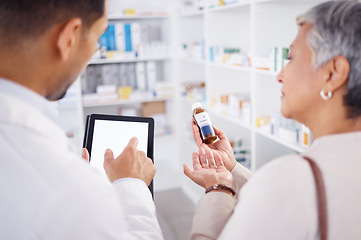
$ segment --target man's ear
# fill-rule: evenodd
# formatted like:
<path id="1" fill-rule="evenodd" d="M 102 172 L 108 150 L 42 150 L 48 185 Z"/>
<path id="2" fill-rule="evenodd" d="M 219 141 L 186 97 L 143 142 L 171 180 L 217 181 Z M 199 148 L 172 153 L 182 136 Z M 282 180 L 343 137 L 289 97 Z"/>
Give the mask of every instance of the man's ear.
<path id="1" fill-rule="evenodd" d="M 69 56 L 76 42 L 80 36 L 80 33 L 82 25 L 82 20 L 79 18 L 73 18 L 65 23 L 60 30 L 58 35 L 57 42 L 57 46 L 61 59 L 66 60 Z"/>
<path id="2" fill-rule="evenodd" d="M 327 63 L 329 71 L 329 76 L 325 84 L 325 86 L 326 90 L 331 91 L 333 92 L 346 85 L 348 80 L 350 69 L 350 65 L 348 60 L 343 56 L 336 56 L 331 60 Z"/>

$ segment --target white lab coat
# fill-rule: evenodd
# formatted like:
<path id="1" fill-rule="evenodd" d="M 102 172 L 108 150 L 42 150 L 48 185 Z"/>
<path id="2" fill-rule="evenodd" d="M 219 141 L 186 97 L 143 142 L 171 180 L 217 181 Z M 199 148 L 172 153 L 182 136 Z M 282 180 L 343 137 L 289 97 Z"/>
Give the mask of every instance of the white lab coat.
<path id="1" fill-rule="evenodd" d="M 127 239 L 163 239 L 162 234 L 156 216 L 155 207 L 150 193 L 145 183 L 137 179 L 127 179 L 119 180 L 112 185 L 108 184 L 102 175 L 89 167 L 87 163 L 78 156 L 72 147 L 63 130 L 47 117 L 41 111 L 30 104 L 5 93 L 0 90 L 0 215 L 0 239 Z"/>

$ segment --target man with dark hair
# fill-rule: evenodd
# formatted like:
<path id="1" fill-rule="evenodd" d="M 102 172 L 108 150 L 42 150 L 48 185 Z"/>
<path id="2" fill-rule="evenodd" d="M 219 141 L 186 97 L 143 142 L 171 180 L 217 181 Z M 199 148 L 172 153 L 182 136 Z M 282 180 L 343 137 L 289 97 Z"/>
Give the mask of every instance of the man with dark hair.
<path id="1" fill-rule="evenodd" d="M 101 175 L 91 170 L 86 162 L 80 158 L 61 128 L 54 123 L 57 114 L 48 100 L 60 99 L 86 66 L 94 52 L 98 39 L 107 27 L 107 2 L 103 0 L 1 0 L 0 5 L 0 149 L 1 156 L 0 179 L 0 239 L 163 239 L 162 234 L 156 218 L 155 207 L 150 193 L 147 187 L 155 175 L 155 168 L 151 161 L 144 153 L 137 150 L 137 138 L 132 138 L 123 153 L 115 159 L 111 150 L 106 150 L 104 164 L 108 177 L 113 182 L 110 186 Z"/>

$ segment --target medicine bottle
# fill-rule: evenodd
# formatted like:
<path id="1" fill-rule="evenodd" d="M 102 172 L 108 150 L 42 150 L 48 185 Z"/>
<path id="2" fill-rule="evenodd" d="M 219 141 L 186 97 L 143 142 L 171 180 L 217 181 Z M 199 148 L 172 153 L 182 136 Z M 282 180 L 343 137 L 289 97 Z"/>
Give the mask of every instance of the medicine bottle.
<path id="1" fill-rule="evenodd" d="M 207 112 L 203 107 L 202 103 L 198 102 L 192 105 L 193 117 L 194 120 L 200 129 L 202 139 L 204 143 L 208 144 L 214 142 L 217 138 L 214 129 Z"/>

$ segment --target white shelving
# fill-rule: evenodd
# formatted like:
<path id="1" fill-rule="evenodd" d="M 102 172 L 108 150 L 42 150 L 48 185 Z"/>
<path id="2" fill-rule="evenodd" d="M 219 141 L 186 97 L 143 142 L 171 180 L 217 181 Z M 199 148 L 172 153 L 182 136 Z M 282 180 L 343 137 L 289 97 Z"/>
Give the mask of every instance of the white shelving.
<path id="1" fill-rule="evenodd" d="M 264 136 L 268 138 L 273 141 L 278 143 L 295 151 L 301 153 L 305 151 L 307 149 L 296 144 L 288 142 L 267 132 L 263 131 L 257 128 L 256 133 Z"/>
<path id="2" fill-rule="evenodd" d="M 157 61 L 164 61 L 171 60 L 171 58 L 169 57 L 157 57 L 141 58 L 137 58 L 127 59 L 119 58 L 113 57 L 115 58 L 101 59 L 94 59 L 89 62 L 89 65 L 107 64 L 118 63 L 129 63 L 138 62 Z"/>
<path id="3" fill-rule="evenodd" d="M 228 5 L 220 6 L 208 9 L 207 9 L 203 12 L 207 13 L 216 12 L 220 12 L 230 10 L 236 9 L 240 7 L 249 6 L 250 2 L 251 1 L 238 1 L 240 2 Z"/>
<path id="4" fill-rule="evenodd" d="M 214 115 L 218 117 L 223 119 L 223 120 L 227 122 L 232 123 L 242 128 L 248 129 L 251 130 L 252 128 L 251 126 L 243 122 L 241 119 L 233 118 L 224 114 L 217 112 L 211 109 L 211 110 L 207 111 L 212 115 Z"/>
<path id="5" fill-rule="evenodd" d="M 170 17 L 169 13 L 149 13 L 151 14 L 137 15 L 114 15 L 108 16 L 108 20 L 110 21 L 125 20 L 130 20 L 143 19 L 147 20 L 148 19 L 165 19 Z"/>
<path id="6" fill-rule="evenodd" d="M 125 109 L 135 109 L 138 115 L 143 106 L 155 102 L 164 102 L 167 125 L 165 132 L 155 130 L 154 160 L 158 171 L 162 172 L 167 171 L 166 175 L 159 173 L 155 179 L 156 184 L 155 187 L 156 191 L 164 190 L 180 186 L 180 181 L 176 177 L 172 182 L 167 179 L 180 174 L 175 163 L 178 160 L 167 161 L 170 155 L 174 155 L 175 144 L 173 132 L 173 120 L 174 99 L 172 94 L 168 94 L 166 90 L 160 93 L 159 97 L 153 97 L 150 93 L 140 91 L 126 99 L 107 101 L 96 95 L 93 90 L 88 92 L 94 95 L 92 102 L 84 103 L 82 98 L 81 91 L 82 87 L 87 87 L 88 81 L 85 73 L 82 80 L 77 82 L 75 86 L 79 94 L 76 104 L 60 106 L 62 127 L 68 132 L 74 132 L 76 136 L 73 139 L 80 151 L 83 138 L 85 116 L 92 113 L 105 114 L 118 114 Z M 152 1 L 136 0 L 130 1 L 114 0 L 110 0 L 109 14 L 108 16 L 109 24 L 115 24 L 119 23 L 130 24 L 134 23 L 143 24 L 148 27 L 149 38 L 145 40 L 142 38 L 141 43 L 148 47 L 155 44 L 159 49 L 159 44 L 163 44 L 165 47 L 172 42 L 172 19 L 169 10 L 169 6 L 162 1 Z M 140 54 L 136 57 L 135 53 L 120 53 L 120 51 L 107 52 L 108 58 L 102 59 L 93 59 L 89 62 L 88 67 L 100 68 L 104 65 L 119 66 L 121 65 L 128 66 L 132 64 L 155 62 L 157 77 L 157 83 L 162 82 L 169 83 L 164 88 L 171 87 L 174 85 L 172 68 L 173 58 L 170 51 L 156 51 L 153 49 L 147 49 L 146 53 Z M 139 13 L 135 15 L 122 15 L 124 9 L 146 9 L 150 11 Z M 78 126 L 70 126 L 68 122 L 74 122 L 76 113 Z M 134 93 L 134 87 L 131 92 Z"/>
<path id="7" fill-rule="evenodd" d="M 174 127 L 174 135 L 167 139 L 158 141 L 157 150 L 162 161 L 165 165 L 160 166 L 157 174 L 170 168 L 175 177 L 176 187 L 181 186 L 196 201 L 203 192 L 185 177 L 182 172 L 183 163 L 191 164 L 191 154 L 196 148 L 189 136 L 190 131 L 191 109 L 192 101 L 181 96 L 183 85 L 190 82 L 205 82 L 206 104 L 211 107 L 213 101 L 217 96 L 227 94 L 237 94 L 246 96 L 250 99 L 251 107 L 251 124 L 246 124 L 239 120 L 225 115 L 208 108 L 214 125 L 224 130 L 229 138 L 236 138 L 241 136 L 244 143 L 251 155 L 251 167 L 254 171 L 275 157 L 285 154 L 306 151 L 303 147 L 288 142 L 255 127 L 255 121 L 257 117 L 271 115 L 280 110 L 280 85 L 276 80 L 277 72 L 257 69 L 251 62 L 256 58 L 269 56 L 269 49 L 273 47 L 289 47 L 297 32 L 296 16 L 324 0 L 305 1 L 301 0 L 241 0 L 236 4 L 198 11 L 184 12 L 174 8 L 178 6 L 179 0 L 156 0 L 152 1 L 138 0 L 110 0 L 111 13 L 110 22 L 122 21 L 127 22 L 136 21 L 159 22 L 164 30 L 161 37 L 170 43 L 171 48 L 166 57 L 123 59 L 119 58 L 92 60 L 88 65 L 117 64 L 132 63 L 152 61 L 162 65 L 164 77 L 160 81 L 169 81 L 174 87 L 175 92 L 173 98 L 150 98 L 131 100 L 121 100 L 109 103 L 99 103 L 80 105 L 85 114 L 95 111 L 112 111 L 121 106 L 163 100 L 167 102 L 167 116 Z M 240 66 L 211 62 L 209 50 L 211 46 L 215 47 L 220 46 L 240 49 L 250 57 L 251 66 Z M 202 57 L 190 58 L 179 53 L 179 50 L 184 43 L 199 43 L 204 49 Z M 147 16 L 142 15 L 126 16 L 119 14 L 123 8 L 135 8 L 150 9 L 155 13 Z M 72 107 L 63 106 L 60 111 L 71 111 Z M 171 187 L 167 184 L 160 188 L 165 189 Z M 157 181 L 165 181 L 160 177 Z"/>
<path id="8" fill-rule="evenodd" d="M 228 137 L 239 135 L 243 137 L 244 142 L 251 154 L 251 169 L 256 170 L 264 164 L 276 157 L 284 154 L 296 152 L 300 153 L 307 150 L 303 147 L 286 141 L 256 126 L 256 117 L 269 116 L 280 110 L 280 90 L 281 86 L 276 79 L 278 72 L 258 69 L 254 66 L 250 67 L 246 66 L 241 67 L 218 63 L 209 62 L 209 46 L 218 46 L 239 48 L 250 57 L 251 61 L 257 57 L 267 57 L 271 47 L 289 47 L 297 32 L 296 17 L 323 0 L 311 1 L 293 0 L 295 1 L 263 0 L 244 1 L 240 0 L 237 4 L 217 7 L 196 12 L 183 13 L 178 16 L 177 29 L 179 28 L 177 47 L 185 43 L 204 42 L 204 59 L 181 58 L 177 71 L 179 86 L 184 82 L 203 79 L 206 86 L 206 104 L 211 107 L 217 95 L 232 94 L 240 94 L 249 96 L 252 110 L 251 124 L 245 124 L 237 118 L 233 118 L 215 111 L 210 107 L 207 109 L 211 116 L 214 125 L 224 130 Z M 179 116 L 181 122 L 187 122 L 190 118 L 190 107 L 189 100 L 185 101 L 181 97 L 179 106 L 184 108 Z M 194 184 L 185 182 L 184 187 L 187 191 L 196 193 Z M 194 73 L 195 77 L 188 74 L 190 67 Z M 183 131 L 187 131 L 186 125 Z M 186 153 L 190 156 L 191 152 Z"/>
<path id="9" fill-rule="evenodd" d="M 124 99 L 113 101 L 106 102 L 88 103 L 84 103 L 83 106 L 85 108 L 95 107 L 112 106 L 117 106 L 126 105 L 137 104 L 147 102 L 148 102 L 169 101 L 173 99 L 173 97 L 162 98 L 160 97 L 152 97 L 150 98 L 129 99 Z"/>

